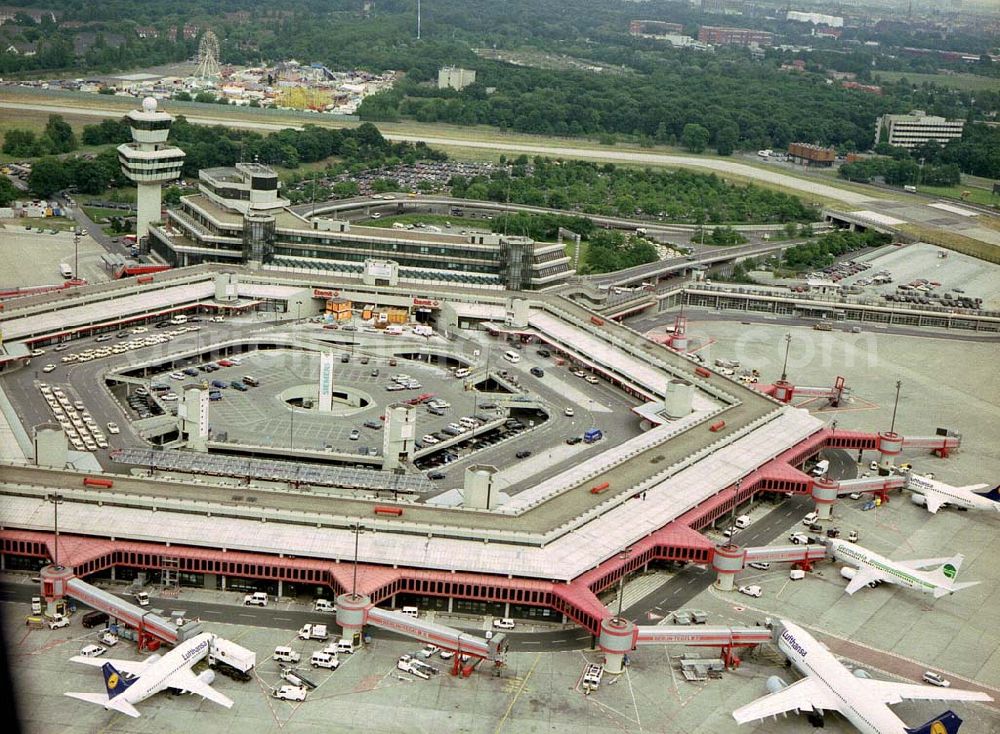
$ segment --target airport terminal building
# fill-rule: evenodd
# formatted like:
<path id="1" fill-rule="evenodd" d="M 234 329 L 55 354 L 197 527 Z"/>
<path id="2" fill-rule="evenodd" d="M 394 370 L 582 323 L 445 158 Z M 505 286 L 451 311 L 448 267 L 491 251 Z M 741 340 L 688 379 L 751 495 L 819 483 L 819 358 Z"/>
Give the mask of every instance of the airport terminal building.
<path id="1" fill-rule="evenodd" d="M 240 163 L 235 166 L 200 170 L 197 194 L 182 198 L 180 207 L 169 211 L 164 224 L 150 226 L 150 250 L 174 267 L 209 263 L 254 263 L 284 271 L 320 273 L 331 276 L 357 277 L 365 271 L 365 261 L 389 261 L 398 272 L 398 281 L 434 285 L 459 285 L 512 290 L 537 290 L 564 285 L 571 273 L 570 260 L 561 244 L 536 242 L 528 237 L 476 232 L 467 234 L 358 226 L 346 221 L 318 218 L 311 221 L 293 212 L 280 193 L 280 183 L 274 169 L 258 163 Z"/>

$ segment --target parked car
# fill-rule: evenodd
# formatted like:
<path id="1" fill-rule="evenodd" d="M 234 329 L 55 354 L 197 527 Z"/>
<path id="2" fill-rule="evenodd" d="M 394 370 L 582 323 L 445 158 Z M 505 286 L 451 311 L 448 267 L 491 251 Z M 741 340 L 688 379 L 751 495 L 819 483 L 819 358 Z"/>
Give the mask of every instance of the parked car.
<path id="1" fill-rule="evenodd" d="M 760 586 L 754 585 L 748 586 L 740 586 L 738 590 L 741 593 L 755 598 L 759 598 L 762 594 L 762 590 Z"/>
<path id="2" fill-rule="evenodd" d="M 944 678 L 939 674 L 933 671 L 925 671 L 922 676 L 922 680 L 929 684 L 940 687 L 950 687 L 950 681 Z"/>
<path id="3" fill-rule="evenodd" d="M 499 618 L 493 620 L 492 625 L 494 629 L 507 630 L 512 630 L 516 627 L 513 618 Z"/>
<path id="4" fill-rule="evenodd" d="M 544 376 L 544 372 L 541 368 L 535 367 L 530 368 L 530 373 L 534 376 L 540 378 Z"/>
<path id="5" fill-rule="evenodd" d="M 530 450 L 522 450 L 515 454 L 516 458 L 521 459 L 529 457 L 533 454 Z"/>
<path id="6" fill-rule="evenodd" d="M 106 652 L 106 648 L 100 645 L 91 644 L 83 647 L 80 651 L 80 655 L 84 657 L 97 657 L 104 654 Z"/>

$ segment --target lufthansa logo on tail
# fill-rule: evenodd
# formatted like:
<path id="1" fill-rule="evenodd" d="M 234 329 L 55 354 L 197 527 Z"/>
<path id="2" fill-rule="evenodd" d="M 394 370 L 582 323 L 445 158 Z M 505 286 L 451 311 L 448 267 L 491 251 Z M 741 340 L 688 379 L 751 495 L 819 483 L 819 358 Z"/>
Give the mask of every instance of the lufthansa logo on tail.
<path id="1" fill-rule="evenodd" d="M 119 683 L 119 676 L 117 673 L 113 673 L 107 677 L 107 686 L 109 689 L 113 689 L 117 687 Z"/>
<path id="2" fill-rule="evenodd" d="M 930 726 L 929 734 L 948 734 L 947 727 L 939 720 L 935 720 Z"/>

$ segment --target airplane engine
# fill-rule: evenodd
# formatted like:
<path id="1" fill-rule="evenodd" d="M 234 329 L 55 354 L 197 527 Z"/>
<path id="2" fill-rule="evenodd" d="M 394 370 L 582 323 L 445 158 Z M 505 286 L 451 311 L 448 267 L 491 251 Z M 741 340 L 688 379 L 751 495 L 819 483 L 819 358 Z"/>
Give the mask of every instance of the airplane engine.
<path id="1" fill-rule="evenodd" d="M 159 653 L 154 653 L 144 660 L 147 665 L 154 663 L 162 657 Z"/>
<path id="2" fill-rule="evenodd" d="M 926 504 L 926 498 L 923 494 L 915 493 L 911 493 L 910 498 L 911 502 L 916 505 L 923 506 Z"/>
<path id="3" fill-rule="evenodd" d="M 853 675 L 858 678 L 865 679 L 871 679 L 870 674 L 865 670 L 861 668 L 855 668 L 853 671 Z"/>
<path id="4" fill-rule="evenodd" d="M 215 680 L 216 676 L 214 671 L 209 669 L 204 671 L 197 676 L 198 680 L 203 683 L 207 685 L 211 685 Z"/>
<path id="5" fill-rule="evenodd" d="M 776 693 L 787 686 L 787 684 L 783 679 L 778 676 L 770 676 L 766 682 L 766 687 L 769 693 Z"/>

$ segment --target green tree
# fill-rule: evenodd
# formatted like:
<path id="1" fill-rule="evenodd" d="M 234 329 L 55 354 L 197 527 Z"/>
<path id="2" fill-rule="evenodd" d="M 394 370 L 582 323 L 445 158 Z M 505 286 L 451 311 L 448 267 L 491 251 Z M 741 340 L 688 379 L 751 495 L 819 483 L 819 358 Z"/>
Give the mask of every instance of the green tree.
<path id="1" fill-rule="evenodd" d="M 71 126 L 59 115 L 50 115 L 44 131 L 44 135 L 50 142 L 50 150 L 54 153 L 66 153 L 72 151 L 77 147 L 77 141 Z"/>
<path id="2" fill-rule="evenodd" d="M 11 129 L 5 134 L 4 138 L 3 153 L 16 157 L 29 157 L 37 155 L 38 147 L 38 142 L 33 131 L 18 129 Z"/>
<path id="3" fill-rule="evenodd" d="M 215 103 L 217 100 L 215 96 L 211 92 L 203 91 L 198 92 L 194 99 L 195 102 L 208 103 Z"/>
<path id="4" fill-rule="evenodd" d="M 70 182 L 67 167 L 59 160 L 55 158 L 44 158 L 34 163 L 28 182 L 30 190 L 41 198 L 48 198 L 54 193 L 66 187 Z"/>
<path id="5" fill-rule="evenodd" d="M 166 188 L 163 193 L 163 198 L 162 198 L 164 205 L 172 206 L 176 206 L 180 204 L 181 194 L 181 190 L 179 186 L 175 185 L 171 185 Z"/>
<path id="6" fill-rule="evenodd" d="M 700 153 L 704 151 L 708 144 L 710 139 L 710 134 L 708 130 L 700 124 L 694 123 L 689 123 L 684 126 L 681 137 L 681 144 L 689 151 L 695 153 Z"/>
<path id="7" fill-rule="evenodd" d="M 5 175 L 0 178 L 0 207 L 5 207 L 9 205 L 20 196 L 20 192 Z"/>
<path id="8" fill-rule="evenodd" d="M 739 127 L 734 123 L 728 123 L 719 129 L 716 136 L 716 149 L 718 154 L 726 156 L 732 155 L 735 150 L 739 140 Z"/>

